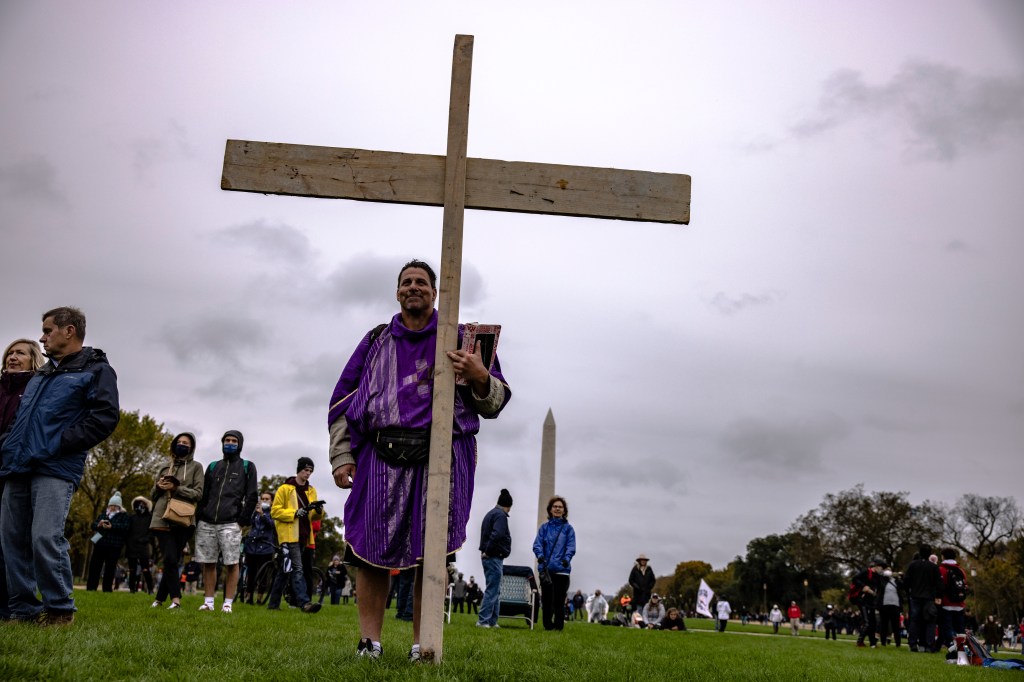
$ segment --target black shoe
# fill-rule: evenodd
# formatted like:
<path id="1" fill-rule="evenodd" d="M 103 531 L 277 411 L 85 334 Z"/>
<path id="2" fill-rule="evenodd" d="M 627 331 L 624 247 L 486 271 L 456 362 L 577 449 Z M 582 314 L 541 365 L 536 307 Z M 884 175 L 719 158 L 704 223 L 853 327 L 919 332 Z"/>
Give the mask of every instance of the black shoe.
<path id="1" fill-rule="evenodd" d="M 305 613 L 316 613 L 321 610 L 322 606 L 321 604 L 312 602 L 308 602 L 302 606 L 302 611 Z"/>

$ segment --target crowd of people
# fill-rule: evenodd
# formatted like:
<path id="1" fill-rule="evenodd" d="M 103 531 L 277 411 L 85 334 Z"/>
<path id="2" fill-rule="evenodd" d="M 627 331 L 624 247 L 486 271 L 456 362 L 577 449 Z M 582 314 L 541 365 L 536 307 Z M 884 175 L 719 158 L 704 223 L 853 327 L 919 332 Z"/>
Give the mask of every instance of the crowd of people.
<path id="1" fill-rule="evenodd" d="M 181 609 L 182 591 L 203 587 L 202 611 L 232 612 L 237 600 L 252 603 L 261 569 L 276 560 L 268 608 L 279 610 L 283 596 L 305 613 L 317 614 L 327 593 L 335 605 L 357 594 L 359 637 L 356 656 L 381 658 L 384 611 L 396 600 L 399 619 L 412 621 L 413 643 L 407 659 L 419 662 L 426 489 L 435 353 L 438 331 L 436 275 L 428 264 L 414 259 L 399 270 L 395 295 L 400 311 L 362 337 L 338 379 L 328 406 L 329 462 L 334 485 L 349 492 L 343 509 L 347 540 L 343 556 L 331 557 L 318 601 L 314 601 L 312 564 L 325 504 L 309 480 L 316 467 L 309 457 L 298 458 L 295 473 L 275 490 L 258 491 L 256 464 L 243 458 L 244 435 L 228 429 L 220 439 L 220 456 L 206 465 L 196 460 L 197 436 L 187 431 L 173 437 L 167 458 L 153 474 L 155 483 L 149 497 L 135 496 L 129 510 L 116 490 L 94 523 L 86 589 L 112 591 L 123 575 L 130 590 L 153 595 L 152 608 Z M 64 530 L 73 492 L 82 479 L 88 451 L 112 434 L 120 415 L 116 375 L 102 350 L 84 346 L 86 319 L 80 310 L 64 306 L 43 313 L 41 342 L 18 338 L 5 349 L 0 380 L 0 566 L 0 619 L 35 620 L 44 625 L 71 625 L 75 611 L 70 559 Z M 828 608 L 820 620 L 827 636 L 856 627 L 859 646 L 902 645 L 904 628 L 911 651 L 935 651 L 966 627 L 966 575 L 952 550 L 943 550 L 941 562 L 923 546 L 904 574 L 896 574 L 879 559 L 854 576 L 849 609 Z M 646 555 L 638 555 L 628 577 L 630 593 L 622 597 L 614 614 L 605 594 L 569 593 L 576 539 L 566 498 L 556 495 L 547 502 L 547 518 L 532 541 L 543 629 L 561 631 L 567 619 L 648 629 L 686 631 L 683 614 L 654 592 L 656 578 Z M 485 363 L 479 347 L 443 353 L 457 382 L 451 428 L 448 564 L 466 540 L 478 452 L 475 438 L 483 419 L 496 419 L 512 397 L 496 354 Z M 508 522 L 513 500 L 505 488 L 482 522 L 479 550 L 484 586 L 455 572 L 450 577 L 452 610 L 475 614 L 480 628 L 498 628 L 503 563 L 513 548 Z M 717 630 L 725 632 L 734 610 L 722 596 L 716 604 Z M 797 636 L 803 615 L 794 601 L 784 614 Z M 982 629 L 993 644 L 1004 629 L 990 617 Z M 784 613 L 776 606 L 761 617 L 778 631 Z M 216 599 L 222 576 L 223 597 L 218 609 Z"/>

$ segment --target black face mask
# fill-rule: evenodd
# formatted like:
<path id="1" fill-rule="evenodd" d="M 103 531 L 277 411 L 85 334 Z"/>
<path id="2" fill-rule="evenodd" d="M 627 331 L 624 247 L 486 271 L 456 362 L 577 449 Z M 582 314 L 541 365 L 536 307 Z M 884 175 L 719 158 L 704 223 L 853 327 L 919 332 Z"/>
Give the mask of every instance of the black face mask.
<path id="1" fill-rule="evenodd" d="M 140 515 L 145 514 L 147 510 L 146 506 L 142 504 L 139 504 L 134 506 L 135 513 Z"/>
<path id="2" fill-rule="evenodd" d="M 174 447 L 174 454 L 180 457 L 185 457 L 189 455 L 191 450 L 190 445 L 180 443 L 176 443 Z"/>

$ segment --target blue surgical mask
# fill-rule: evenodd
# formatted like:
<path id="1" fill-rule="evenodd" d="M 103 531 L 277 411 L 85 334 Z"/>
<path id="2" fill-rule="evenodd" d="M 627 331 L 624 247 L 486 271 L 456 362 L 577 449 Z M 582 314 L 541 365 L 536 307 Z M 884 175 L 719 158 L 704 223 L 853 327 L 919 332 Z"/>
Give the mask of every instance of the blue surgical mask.
<path id="1" fill-rule="evenodd" d="M 180 443 L 175 443 L 174 453 L 180 457 L 184 457 L 190 454 L 191 449 L 189 445 Z"/>
<path id="2" fill-rule="evenodd" d="M 238 452 L 239 447 L 237 443 L 222 443 L 222 449 L 223 453 L 227 455 L 234 454 Z"/>

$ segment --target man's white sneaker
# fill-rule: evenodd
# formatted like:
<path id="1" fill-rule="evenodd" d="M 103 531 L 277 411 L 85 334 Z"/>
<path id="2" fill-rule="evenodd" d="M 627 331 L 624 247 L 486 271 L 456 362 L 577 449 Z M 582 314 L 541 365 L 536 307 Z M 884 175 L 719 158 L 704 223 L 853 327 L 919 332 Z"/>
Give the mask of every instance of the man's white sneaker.
<path id="1" fill-rule="evenodd" d="M 221 610 L 224 613 L 232 613 L 232 605 L 228 604 L 223 604 Z"/>
<path id="2" fill-rule="evenodd" d="M 163 604 L 159 601 L 153 601 L 152 605 L 151 603 L 151 608 L 159 608 Z"/>
<path id="3" fill-rule="evenodd" d="M 172 602 L 171 603 L 168 607 L 167 606 L 168 610 L 177 609 L 181 608 L 180 603 Z"/>
<path id="4" fill-rule="evenodd" d="M 215 611 L 214 606 L 206 603 L 204 603 L 199 607 L 198 611 Z"/>

